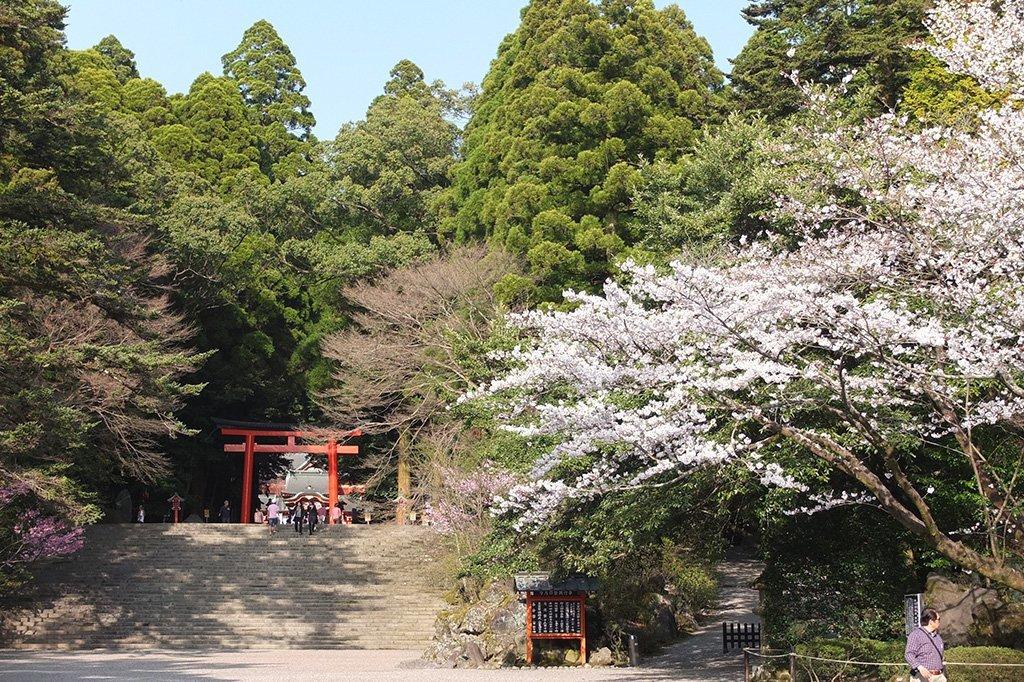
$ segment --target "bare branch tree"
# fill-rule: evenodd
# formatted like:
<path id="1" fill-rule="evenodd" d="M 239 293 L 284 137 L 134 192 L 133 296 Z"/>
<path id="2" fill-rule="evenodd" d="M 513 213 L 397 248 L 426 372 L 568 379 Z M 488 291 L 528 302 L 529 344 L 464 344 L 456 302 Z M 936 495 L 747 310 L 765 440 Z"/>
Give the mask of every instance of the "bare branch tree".
<path id="1" fill-rule="evenodd" d="M 394 447 L 377 467 L 383 471 L 389 467 L 393 450 L 402 450 L 424 433 L 452 398 L 476 384 L 467 362 L 467 348 L 486 342 L 498 309 L 493 286 L 505 275 L 518 270 L 510 254 L 478 245 L 456 247 L 425 262 L 397 269 L 379 279 L 351 286 L 342 293 L 356 307 L 352 327 L 328 337 L 323 344 L 324 355 L 335 363 L 335 387 L 320 395 L 320 403 L 331 421 L 345 428 L 359 427 L 368 434 L 394 433 Z"/>

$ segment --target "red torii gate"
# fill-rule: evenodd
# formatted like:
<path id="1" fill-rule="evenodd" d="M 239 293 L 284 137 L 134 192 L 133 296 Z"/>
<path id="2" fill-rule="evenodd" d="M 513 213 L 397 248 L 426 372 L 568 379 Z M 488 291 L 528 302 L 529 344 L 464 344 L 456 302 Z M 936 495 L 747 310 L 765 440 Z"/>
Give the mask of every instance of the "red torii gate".
<path id="1" fill-rule="evenodd" d="M 304 432 L 290 424 L 248 422 L 219 419 L 213 419 L 223 437 L 243 437 L 242 443 L 226 443 L 223 447 L 225 452 L 244 452 L 242 497 L 240 523 L 253 523 L 252 496 L 255 453 L 322 453 L 327 455 L 329 510 L 338 503 L 337 455 L 358 455 L 358 445 L 338 443 L 362 435 L 361 430 L 333 433 Z M 327 440 L 323 445 L 303 444 L 296 441 L 308 439 Z M 258 442 L 258 439 L 272 439 L 278 442 Z"/>

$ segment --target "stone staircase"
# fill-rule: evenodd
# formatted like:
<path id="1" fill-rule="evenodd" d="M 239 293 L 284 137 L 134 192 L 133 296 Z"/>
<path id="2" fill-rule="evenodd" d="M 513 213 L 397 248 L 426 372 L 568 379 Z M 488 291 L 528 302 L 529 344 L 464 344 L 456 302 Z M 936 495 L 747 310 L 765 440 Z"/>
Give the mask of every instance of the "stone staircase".
<path id="1" fill-rule="evenodd" d="M 144 648 L 197 649 L 288 648 L 422 649 L 430 639 L 436 614 L 444 606 L 436 536 L 426 527 L 377 525 L 325 527 L 313 537 L 295 534 L 289 525 L 271 537 L 265 527 L 221 524 L 137 524 L 88 527 L 84 549 L 73 557 L 44 565 L 36 581 L 20 594 L 0 603 L 0 646 L 23 649 Z"/>

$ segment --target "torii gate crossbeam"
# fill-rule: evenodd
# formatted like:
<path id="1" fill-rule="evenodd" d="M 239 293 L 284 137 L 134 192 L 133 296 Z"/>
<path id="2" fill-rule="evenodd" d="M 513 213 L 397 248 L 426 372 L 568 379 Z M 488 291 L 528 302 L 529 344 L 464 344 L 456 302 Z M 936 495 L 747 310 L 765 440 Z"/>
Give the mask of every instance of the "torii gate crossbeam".
<path id="1" fill-rule="evenodd" d="M 363 435 L 359 429 L 343 432 L 312 432 L 300 431 L 296 427 L 286 424 L 246 422 L 214 419 L 221 435 L 227 437 L 242 437 L 243 443 L 224 443 L 223 452 L 239 452 L 244 454 L 243 471 L 243 481 L 240 523 L 253 523 L 252 494 L 255 453 L 287 453 L 326 454 L 328 466 L 328 488 L 329 508 L 333 508 L 338 502 L 338 476 L 337 455 L 355 456 L 359 453 L 358 445 L 338 443 Z M 320 444 L 305 444 L 299 440 L 314 440 L 327 441 Z M 268 443 L 264 439 L 283 441 Z M 329 523 L 334 523 L 333 519 L 329 519 Z"/>

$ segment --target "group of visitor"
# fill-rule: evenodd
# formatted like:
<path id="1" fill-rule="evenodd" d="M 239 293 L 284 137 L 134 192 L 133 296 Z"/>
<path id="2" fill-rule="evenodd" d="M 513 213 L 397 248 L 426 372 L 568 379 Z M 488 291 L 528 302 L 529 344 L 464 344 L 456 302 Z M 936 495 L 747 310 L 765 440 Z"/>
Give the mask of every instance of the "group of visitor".
<path id="1" fill-rule="evenodd" d="M 329 509 L 318 501 L 303 501 L 295 505 L 294 510 L 276 499 L 271 499 L 268 504 L 260 507 L 255 511 L 253 521 L 258 524 L 266 524 L 271 534 L 276 533 L 279 528 L 291 523 L 296 533 L 302 533 L 305 528 L 311 536 L 316 530 L 317 526 L 322 525 L 326 522 L 329 514 L 332 523 L 340 523 L 343 515 L 343 503 L 339 501 L 336 505 Z"/>
<path id="2" fill-rule="evenodd" d="M 233 520 L 233 512 L 229 500 L 224 500 L 223 504 L 218 511 L 217 518 L 220 523 L 231 523 Z M 210 506 L 204 505 L 202 512 L 202 522 L 207 523 L 211 523 L 211 513 Z"/>

